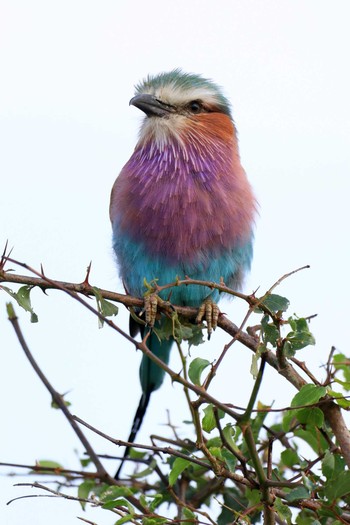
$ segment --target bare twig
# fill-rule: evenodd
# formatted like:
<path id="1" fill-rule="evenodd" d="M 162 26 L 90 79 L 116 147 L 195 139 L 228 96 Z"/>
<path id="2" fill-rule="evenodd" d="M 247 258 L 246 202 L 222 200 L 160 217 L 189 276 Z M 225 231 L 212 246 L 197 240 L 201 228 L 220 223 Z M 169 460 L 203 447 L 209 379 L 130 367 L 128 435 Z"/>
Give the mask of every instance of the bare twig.
<path id="1" fill-rule="evenodd" d="M 147 450 L 159 453 L 163 453 L 177 457 L 185 459 L 193 463 L 205 468 L 210 469 L 210 465 L 194 456 L 190 456 L 170 447 L 160 447 L 152 445 L 148 445 L 135 443 L 131 443 L 126 441 L 120 440 L 115 439 L 96 428 L 91 425 L 77 416 L 73 416 L 74 420 L 105 439 L 118 446 L 124 446 L 122 447 L 132 446 L 133 448 Z"/>
<path id="2" fill-rule="evenodd" d="M 104 468 L 89 442 L 77 424 L 70 412 L 63 398 L 53 387 L 38 365 L 29 349 L 19 325 L 17 317 L 11 304 L 8 304 L 8 311 L 9 319 L 14 329 L 23 350 L 26 356 L 34 370 L 42 382 L 49 392 L 53 400 L 59 407 L 67 419 L 69 423 L 83 445 L 94 464 L 97 470 L 97 477 L 101 477 L 101 479 L 110 481 L 110 477 Z"/>
<path id="3" fill-rule="evenodd" d="M 77 501 L 81 503 L 85 503 L 90 504 L 94 507 L 100 507 L 105 503 L 96 499 L 83 498 L 75 496 L 70 495 L 59 491 L 54 490 L 50 488 L 45 485 L 35 482 L 31 483 L 19 483 L 14 486 L 27 487 L 37 488 L 41 490 L 45 491 L 49 493 L 48 495 L 42 494 L 32 494 L 18 497 L 11 500 L 7 502 L 7 505 L 11 504 L 11 503 L 20 499 L 26 499 L 36 497 L 48 497 L 61 498 L 73 501 Z M 123 516 L 127 514 L 127 511 L 123 510 L 119 507 L 120 508 L 116 508 L 108 509 L 112 512 L 120 516 Z M 137 525 L 139 523 L 134 519 L 130 519 L 129 521 Z M 140 517 L 136 515 L 135 518 Z"/>

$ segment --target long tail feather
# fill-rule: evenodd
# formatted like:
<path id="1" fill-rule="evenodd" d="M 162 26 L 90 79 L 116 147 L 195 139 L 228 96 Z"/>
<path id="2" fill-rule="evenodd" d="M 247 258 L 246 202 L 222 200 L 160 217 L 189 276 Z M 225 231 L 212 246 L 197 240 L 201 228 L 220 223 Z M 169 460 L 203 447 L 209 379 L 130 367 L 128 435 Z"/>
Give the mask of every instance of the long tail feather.
<path id="1" fill-rule="evenodd" d="M 140 371 L 140 379 L 143 392 L 134 418 L 128 442 L 133 443 L 142 424 L 143 419 L 147 409 L 152 392 L 160 387 L 164 378 L 164 371 L 152 361 L 144 355 L 141 362 Z M 151 333 L 147 341 L 147 345 L 152 352 L 164 362 L 167 364 L 169 361 L 170 350 L 174 340 L 167 340 L 159 341 L 159 340 L 155 333 Z M 116 474 L 115 479 L 119 479 L 120 473 L 126 458 L 129 454 L 131 446 L 127 446 L 124 453 L 123 458 Z M 136 331 L 131 320 L 130 326 L 130 330 Z M 143 338 L 143 328 L 141 327 L 141 334 Z"/>
<path id="2" fill-rule="evenodd" d="M 143 393 L 140 400 L 133 422 L 131 431 L 128 440 L 129 443 L 134 443 L 137 434 L 140 428 L 150 400 L 151 392 L 147 393 L 148 394 Z M 117 471 L 115 477 L 116 480 L 118 480 L 125 460 L 128 456 L 130 451 L 131 445 L 130 445 L 125 448 L 123 458 Z"/>

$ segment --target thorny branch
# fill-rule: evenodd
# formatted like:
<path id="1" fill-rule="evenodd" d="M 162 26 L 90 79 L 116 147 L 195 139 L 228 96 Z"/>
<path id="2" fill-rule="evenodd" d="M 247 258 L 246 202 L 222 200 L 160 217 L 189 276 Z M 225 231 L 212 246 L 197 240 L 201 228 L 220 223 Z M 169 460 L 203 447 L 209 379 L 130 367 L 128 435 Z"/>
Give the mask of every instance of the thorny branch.
<path id="1" fill-rule="evenodd" d="M 97 474 L 101 476 L 102 479 L 108 479 L 109 477 L 106 471 L 94 451 L 92 447 L 70 413 L 70 412 L 63 398 L 52 386 L 38 365 L 28 347 L 21 330 L 18 321 L 18 319 L 11 304 L 8 304 L 8 311 L 9 319 L 13 327 L 24 352 L 31 365 L 42 382 L 49 392 L 52 398 L 68 420 L 71 426 L 88 453 L 97 470 Z"/>
<path id="2" fill-rule="evenodd" d="M 81 295 L 89 297 L 95 297 L 94 291 L 87 278 L 81 283 L 70 283 L 49 279 L 43 272 L 39 272 L 24 263 L 3 255 L 0 265 L 0 282 L 23 284 L 40 287 L 43 291 L 50 289 L 57 289 L 65 292 L 82 304 L 98 317 L 128 340 L 171 375 L 170 369 L 150 352 L 145 344 L 136 341 L 112 321 L 106 318 L 88 303 L 82 299 Z M 321 407 L 338 441 L 347 464 L 350 469 L 350 435 L 338 405 L 331 400 Z M 266 350 L 265 355 L 266 362 L 296 388 L 300 390 L 307 382 L 295 369 L 290 363 L 285 362 L 283 368 L 280 367 L 279 360 L 272 351 Z M 241 330 L 222 313 L 218 320 L 218 326 L 256 354 L 258 347 L 258 342 L 256 338 Z M 143 300 L 127 295 L 104 290 L 100 290 L 102 297 L 123 304 L 127 307 L 143 307 Z M 223 292 L 235 294 L 235 292 L 223 285 L 210 282 L 186 279 L 166 286 L 175 286 L 193 284 L 216 288 Z M 37 277 L 30 277 L 11 273 L 4 270 L 5 262 L 11 262 L 33 273 Z M 172 306 L 183 318 L 194 319 L 197 314 L 197 309 L 189 307 Z M 247 301 L 249 305 L 261 306 L 263 298 L 257 299 L 253 296 L 238 294 L 238 296 Z M 274 289 L 280 282 L 297 271 L 309 267 L 306 266 L 284 275 L 270 288 L 267 293 Z M 212 403 L 213 399 L 206 399 Z M 173 373 L 172 379 L 176 380 Z M 195 392 L 200 396 L 200 392 Z"/>
<path id="3" fill-rule="evenodd" d="M 147 348 L 146 339 L 138 342 L 121 329 L 112 321 L 106 318 L 82 298 L 95 296 L 96 292 L 88 281 L 89 270 L 83 283 L 67 283 L 50 279 L 42 271 L 38 272 L 25 264 L 3 256 L 0 266 L 0 282 L 15 283 L 40 288 L 44 291 L 48 289 L 57 289 L 66 293 L 79 302 L 133 344 L 170 375 L 173 381 L 181 383 L 187 392 L 191 389 L 199 398 L 190 404 L 196 408 L 193 412 L 194 417 L 201 403 L 209 403 L 232 417 L 242 429 L 263 497 L 265 524 L 275 523 L 276 517 L 273 508 L 274 498 L 278 495 L 279 487 L 288 487 L 299 486 L 299 482 L 279 482 L 271 479 L 268 471 L 266 475 L 259 457 L 249 421 L 260 385 L 263 367 L 266 362 L 298 389 L 308 382 L 301 376 L 287 359 L 281 359 L 270 350 L 264 350 L 260 376 L 256 382 L 249 405 L 244 414 L 238 415 L 231 406 L 220 402 L 208 393 L 207 389 L 215 373 L 230 345 L 237 340 L 252 351 L 257 352 L 259 343 L 256 338 L 243 330 L 244 323 L 252 311 L 257 307 L 270 315 L 273 320 L 280 322 L 262 303 L 265 297 L 284 279 L 295 272 L 291 272 L 282 277 L 259 299 L 252 295 L 240 294 L 229 289 L 222 283 L 218 284 L 205 281 L 198 281 L 187 278 L 161 287 L 155 285 L 155 293 L 176 286 L 195 284 L 217 289 L 222 292 L 237 296 L 248 303 L 249 311 L 243 323 L 239 328 L 221 313 L 217 324 L 233 338 L 224 350 L 219 360 L 209 374 L 203 386 L 198 386 L 189 382 L 186 376 L 183 377 L 173 371 Z M 116 483 L 108 475 L 77 424 L 79 422 L 116 444 L 128 444 L 119 440 L 115 440 L 95 429 L 75 416 L 71 415 L 62 398 L 49 383 L 33 358 L 25 341 L 12 307 L 8 306 L 9 317 L 24 351 L 36 372 L 66 416 L 96 466 L 100 478 Z M 227 478 L 250 487 L 255 483 L 245 469 L 245 458 L 239 458 L 245 476 L 240 476 L 222 467 L 212 455 L 197 430 L 197 445 L 210 462 L 189 456 L 169 447 L 141 447 L 158 452 L 162 452 L 186 459 L 214 471 L 217 476 Z M 333 402 L 332 398 L 324 397 L 318 405 L 323 412 L 337 439 L 347 464 L 350 468 L 350 442 L 349 433 L 342 416 L 340 407 Z M 143 308 L 143 300 L 123 294 L 119 294 L 105 290 L 98 290 L 102 297 L 123 304 L 129 308 Z M 4 265 L 7 260 L 33 273 L 35 277 L 13 274 L 4 270 Z M 194 319 L 197 313 L 197 309 L 171 305 L 171 309 L 187 319 Z M 291 359 L 315 384 L 319 384 L 303 362 Z M 135 497 L 133 504 L 144 513 L 150 515 L 148 508 L 142 507 Z M 175 502 L 181 506 L 186 504 L 174 493 Z M 159 309 L 166 315 L 170 314 L 167 304 Z M 281 491 L 280 496 L 285 497 Z"/>

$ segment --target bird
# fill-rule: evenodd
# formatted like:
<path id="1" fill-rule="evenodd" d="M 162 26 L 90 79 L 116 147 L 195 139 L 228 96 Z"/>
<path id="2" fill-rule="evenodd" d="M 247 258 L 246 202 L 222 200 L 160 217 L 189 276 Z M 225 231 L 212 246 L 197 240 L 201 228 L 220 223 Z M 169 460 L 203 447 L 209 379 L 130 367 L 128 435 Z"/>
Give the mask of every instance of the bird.
<path id="1" fill-rule="evenodd" d="M 110 212 L 113 234 L 113 246 L 121 278 L 128 293 L 141 298 L 145 293 L 145 281 L 164 285 L 187 277 L 204 281 L 223 282 L 232 289 L 240 289 L 245 275 L 249 270 L 252 262 L 256 200 L 240 160 L 236 128 L 233 120 L 230 102 L 219 85 L 199 74 L 185 72 L 180 68 L 148 76 L 135 87 L 135 93 L 129 104 L 141 110 L 144 114 L 136 147 L 114 183 L 111 194 Z M 139 371 L 142 393 L 128 442 L 133 443 L 140 428 L 152 393 L 160 387 L 164 378 L 164 371 L 143 354 Z M 219 292 L 206 286 L 187 285 L 174 287 L 171 293 L 171 304 L 199 307 L 206 301 L 219 301 Z M 130 334 L 134 336 L 139 331 L 142 337 L 149 331 L 147 347 L 164 362 L 168 363 L 173 340 L 160 340 L 151 328 L 138 323 L 130 316 Z M 130 451 L 128 446 L 116 475 L 118 480 L 123 463 Z M 165 301 L 169 290 L 163 290 L 159 295 Z M 156 323 L 162 324 L 162 316 Z"/>

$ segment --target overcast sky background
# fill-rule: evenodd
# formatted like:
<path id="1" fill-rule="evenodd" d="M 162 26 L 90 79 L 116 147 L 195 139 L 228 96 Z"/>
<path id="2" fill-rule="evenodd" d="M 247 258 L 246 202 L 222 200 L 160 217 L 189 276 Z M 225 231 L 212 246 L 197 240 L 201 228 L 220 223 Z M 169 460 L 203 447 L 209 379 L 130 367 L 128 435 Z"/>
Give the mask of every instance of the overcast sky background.
<path id="1" fill-rule="evenodd" d="M 318 344 L 299 353 L 318 375 L 332 344 L 348 354 L 350 134 L 349 1 L 297 0 L 223 0 L 218 2 L 189 0 L 136 2 L 79 0 L 43 1 L 0 0 L 0 247 L 8 238 L 14 257 L 39 269 L 41 262 L 48 276 L 67 281 L 82 282 L 87 265 L 92 260 L 91 283 L 102 288 L 122 291 L 113 259 L 108 208 L 111 185 L 134 148 L 142 115 L 136 108 L 128 106 L 135 84 L 145 76 L 179 67 L 216 80 L 230 99 L 239 133 L 242 161 L 260 203 L 260 215 L 257 220 L 254 265 L 244 287 L 247 293 L 260 286 L 263 293 L 280 275 L 308 263 L 311 268 L 290 278 L 278 291 L 291 300 L 291 311 L 301 316 L 319 313 L 312 326 Z M 36 359 L 56 389 L 69 394 L 73 412 L 110 435 L 126 440 L 139 397 L 138 368 L 140 356 L 108 327 L 99 331 L 96 319 L 68 297 L 53 291 L 46 297 L 38 290 L 31 295 L 40 323 L 30 324 L 28 314 L 16 307 L 23 332 Z M 1 461 L 31 464 L 38 459 L 54 459 L 69 468 L 77 468 L 82 449 L 62 415 L 50 408 L 50 397 L 24 357 L 6 316 L 5 302 L 10 298 L 1 291 L 0 318 L 1 356 L 0 387 L 2 430 L 0 434 Z M 74 524 L 82 513 L 78 504 L 50 499 L 26 499 L 5 507 L 7 500 L 33 491 L 12 486 L 18 479 L 5 477 L 5 467 L 0 472 L 0 515 L 6 524 Z M 234 346 L 210 391 L 224 401 L 244 405 L 252 387 L 249 350 Z M 189 417 L 181 390 L 166 381 L 161 391 L 154 394 L 139 440 L 144 442 L 151 432 L 165 432 L 166 408 L 171 410 L 174 425 Z M 272 371 L 268 371 L 260 396 L 261 401 L 285 407 L 295 392 Z M 210 343 L 191 353 L 214 360 L 229 337 L 217 332 Z M 245 305 L 237 300 L 221 307 L 239 325 L 245 314 Z M 102 525 L 115 522 L 112 513 L 90 510 L 84 516 Z M 89 435 L 98 452 L 116 454 L 121 452 L 99 439 Z M 127 328 L 127 314 L 121 306 L 120 325 Z M 170 364 L 181 369 L 175 350 Z M 106 465 L 114 473 L 116 461 Z"/>

